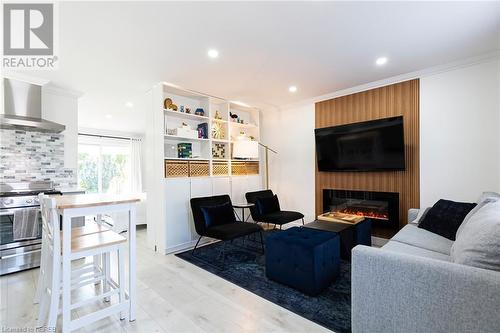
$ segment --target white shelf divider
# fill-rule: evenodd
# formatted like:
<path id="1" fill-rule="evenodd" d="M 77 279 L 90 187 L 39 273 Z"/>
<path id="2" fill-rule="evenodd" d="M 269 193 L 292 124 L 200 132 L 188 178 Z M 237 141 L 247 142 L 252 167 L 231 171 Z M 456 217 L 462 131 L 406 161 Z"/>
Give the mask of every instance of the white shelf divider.
<path id="1" fill-rule="evenodd" d="M 184 141 L 187 140 L 198 141 L 202 141 L 206 142 L 210 141 L 210 139 L 200 138 L 194 138 L 184 137 L 180 136 L 172 135 L 165 134 L 165 139 L 169 139 L 180 140 Z"/>
<path id="2" fill-rule="evenodd" d="M 181 119 L 194 120 L 198 120 L 201 122 L 207 121 L 207 123 L 210 119 L 210 118 L 206 116 L 202 116 L 183 112 L 175 111 L 164 109 L 165 115 L 168 117 L 173 117 Z"/>

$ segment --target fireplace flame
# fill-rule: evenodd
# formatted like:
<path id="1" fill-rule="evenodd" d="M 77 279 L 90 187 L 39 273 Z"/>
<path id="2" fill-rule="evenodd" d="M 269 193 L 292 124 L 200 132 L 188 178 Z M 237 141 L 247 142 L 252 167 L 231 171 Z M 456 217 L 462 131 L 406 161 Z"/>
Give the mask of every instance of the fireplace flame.
<path id="1" fill-rule="evenodd" d="M 368 211 L 364 211 L 349 207 L 348 207 L 335 211 L 337 212 L 350 215 L 362 216 L 368 218 L 384 220 L 389 220 L 388 214 L 384 212 Z"/>

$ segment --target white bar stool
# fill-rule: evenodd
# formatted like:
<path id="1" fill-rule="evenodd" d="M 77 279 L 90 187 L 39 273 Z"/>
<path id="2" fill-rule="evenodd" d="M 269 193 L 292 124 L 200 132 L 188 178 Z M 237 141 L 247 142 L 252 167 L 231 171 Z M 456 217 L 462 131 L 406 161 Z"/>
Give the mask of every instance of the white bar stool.
<path id="1" fill-rule="evenodd" d="M 43 287 L 43 283 L 42 279 L 45 273 L 45 269 L 49 266 L 45 265 L 48 259 L 46 257 L 49 251 L 49 241 L 44 239 L 44 236 L 48 233 L 44 230 L 42 234 L 42 239 L 40 272 L 37 285 L 36 286 L 36 291 L 34 301 L 35 304 L 39 303 Z M 98 233 L 111 230 L 99 223 L 87 221 L 85 225 L 86 226 L 73 228 L 71 234 L 72 238 Z M 100 268 L 101 263 L 100 256 L 95 255 L 92 263 L 87 263 L 78 267 L 79 268 L 72 272 L 74 276 L 83 278 L 94 269 L 94 274 L 103 273 L 101 266 Z M 97 284 L 102 281 L 98 280 L 94 283 Z"/>
<path id="2" fill-rule="evenodd" d="M 103 256 L 103 269 L 96 272 L 94 262 L 79 267 L 71 272 L 71 290 L 62 290 L 61 275 L 61 237 L 59 217 L 56 207 L 55 199 L 39 194 L 42 218 L 42 259 L 36 297 L 40 302 L 39 314 L 37 324 L 39 326 L 56 327 L 57 317 L 59 313 L 59 299 L 62 293 L 69 293 L 73 290 L 99 281 L 103 281 L 103 293 L 70 305 L 70 311 L 100 299 L 107 300 L 117 293 L 119 300 L 118 304 L 113 305 L 89 314 L 69 323 L 72 331 L 120 311 L 120 318 L 124 320 L 127 316 L 128 301 L 125 292 L 125 262 L 124 257 L 126 238 L 97 224 L 75 229 L 71 231 L 71 261 L 92 256 Z M 118 280 L 116 283 L 110 276 L 109 271 L 110 253 L 117 251 L 118 263 Z"/>

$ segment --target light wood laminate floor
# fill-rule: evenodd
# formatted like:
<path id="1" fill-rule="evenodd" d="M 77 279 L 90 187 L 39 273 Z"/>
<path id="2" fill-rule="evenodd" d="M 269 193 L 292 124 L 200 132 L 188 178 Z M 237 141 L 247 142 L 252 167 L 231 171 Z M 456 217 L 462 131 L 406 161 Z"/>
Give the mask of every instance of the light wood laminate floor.
<path id="1" fill-rule="evenodd" d="M 117 316 L 104 319 L 78 332 L 237 332 L 331 332 L 326 329 L 208 272 L 186 262 L 172 255 L 165 256 L 154 252 L 146 247 L 146 229 L 137 231 L 137 289 L 138 299 L 137 318 L 136 322 L 120 321 Z M 38 276 L 38 268 L 0 277 L 0 328 L 11 328 L 34 327 L 39 306 L 32 303 Z M 94 294 L 99 285 L 86 287 L 73 294 L 74 300 Z M 105 303 L 98 302 L 73 312 L 74 318 L 84 315 L 96 307 L 104 307 Z"/>

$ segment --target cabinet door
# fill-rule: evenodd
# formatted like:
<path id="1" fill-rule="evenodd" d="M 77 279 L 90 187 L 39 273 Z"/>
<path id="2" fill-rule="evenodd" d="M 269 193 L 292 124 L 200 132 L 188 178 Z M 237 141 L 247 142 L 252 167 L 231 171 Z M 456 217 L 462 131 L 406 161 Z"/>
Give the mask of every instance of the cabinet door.
<path id="1" fill-rule="evenodd" d="M 202 197 L 212 196 L 212 182 L 210 178 L 209 177 L 205 177 L 201 178 L 202 177 L 198 178 L 191 178 L 190 181 L 191 198 Z"/>
<path id="2" fill-rule="evenodd" d="M 166 179 L 165 184 L 166 219 L 166 247 L 168 251 L 174 251 L 178 247 L 192 240 L 192 236 L 190 218 L 190 207 L 189 203 L 190 197 L 190 180 L 186 178 L 180 179 Z"/>
<path id="3" fill-rule="evenodd" d="M 256 191 L 263 190 L 263 183 L 261 175 L 253 175 L 251 176 L 247 176 L 247 183 L 248 189 L 247 187 L 247 192 L 251 192 Z"/>
<path id="4" fill-rule="evenodd" d="M 248 192 L 248 181 L 246 176 L 234 176 L 231 180 L 231 199 L 233 203 L 244 203 L 246 202 L 245 193 Z"/>
<path id="5" fill-rule="evenodd" d="M 231 185 L 229 177 L 223 177 L 219 178 L 212 178 L 212 191 L 214 196 L 219 195 L 231 195 Z"/>
<path id="6" fill-rule="evenodd" d="M 208 177 L 201 178 L 190 178 L 190 189 L 191 193 L 190 194 L 191 198 L 212 196 L 212 180 Z M 189 209 L 189 224 L 191 232 L 191 241 L 197 240 L 199 236 L 196 232 L 193 218 L 191 209 Z"/>

